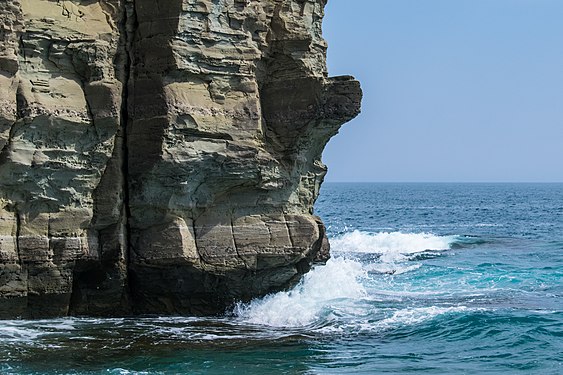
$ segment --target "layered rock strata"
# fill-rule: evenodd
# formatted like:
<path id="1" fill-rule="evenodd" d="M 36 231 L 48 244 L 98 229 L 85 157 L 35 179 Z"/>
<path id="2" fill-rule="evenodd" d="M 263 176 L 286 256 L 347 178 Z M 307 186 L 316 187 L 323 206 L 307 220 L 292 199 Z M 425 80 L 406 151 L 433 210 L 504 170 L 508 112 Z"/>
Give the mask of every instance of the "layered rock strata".
<path id="1" fill-rule="evenodd" d="M 359 83 L 350 77 L 327 78 L 326 45 L 320 33 L 325 0 L 80 0 L 4 0 L 0 2 L 0 236 L 0 317 L 42 317 L 66 315 L 124 315 L 132 313 L 174 313 L 207 314 L 220 312 L 231 303 L 290 287 L 319 259 L 327 257 L 328 247 L 323 224 L 311 211 L 327 168 L 320 161 L 322 150 L 341 125 L 359 113 L 361 94 Z"/>

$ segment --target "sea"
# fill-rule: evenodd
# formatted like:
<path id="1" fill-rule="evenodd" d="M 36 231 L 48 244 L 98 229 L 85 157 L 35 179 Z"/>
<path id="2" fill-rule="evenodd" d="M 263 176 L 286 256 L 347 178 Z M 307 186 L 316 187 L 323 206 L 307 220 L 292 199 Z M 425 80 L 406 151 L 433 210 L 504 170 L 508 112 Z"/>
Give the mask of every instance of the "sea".
<path id="1" fill-rule="evenodd" d="M 0 321 L 0 374 L 386 374 L 563 374 L 563 184 L 407 183 L 325 183 L 314 210 L 326 223 L 332 246 L 332 258 L 323 266 L 316 266 L 294 289 L 235 305 L 224 316 L 203 318 L 185 316 L 114 319 L 72 318 Z"/>

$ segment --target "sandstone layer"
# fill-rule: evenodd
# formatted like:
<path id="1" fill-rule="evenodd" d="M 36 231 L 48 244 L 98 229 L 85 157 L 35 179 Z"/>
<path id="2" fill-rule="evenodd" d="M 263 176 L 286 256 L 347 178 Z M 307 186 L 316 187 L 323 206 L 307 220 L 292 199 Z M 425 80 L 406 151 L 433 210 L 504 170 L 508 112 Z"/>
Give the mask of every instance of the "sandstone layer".
<path id="1" fill-rule="evenodd" d="M 319 161 L 324 147 L 341 126 L 359 113 L 361 97 L 359 83 L 351 77 L 327 77 L 326 44 L 321 35 L 321 24 L 326 0 L 0 0 L 0 260 L 0 318 L 61 316 L 66 314 L 111 316 L 138 313 L 208 314 L 221 312 L 234 301 L 247 299 L 293 286 L 315 261 L 328 257 L 328 244 L 322 222 L 311 211 L 327 168 Z"/>

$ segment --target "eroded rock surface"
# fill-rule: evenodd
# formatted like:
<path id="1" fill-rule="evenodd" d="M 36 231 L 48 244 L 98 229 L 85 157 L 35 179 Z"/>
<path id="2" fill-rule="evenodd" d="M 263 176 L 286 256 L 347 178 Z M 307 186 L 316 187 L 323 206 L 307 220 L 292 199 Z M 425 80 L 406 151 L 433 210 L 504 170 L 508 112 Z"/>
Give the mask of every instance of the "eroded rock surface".
<path id="1" fill-rule="evenodd" d="M 326 44 L 320 33 L 325 0 L 171 0 L 164 2 L 144 0 L 0 0 L 0 237 L 0 317 L 43 317 L 69 314 L 122 315 L 133 313 L 219 313 L 235 300 L 243 300 L 292 286 L 316 259 L 326 259 L 329 250 L 322 222 L 311 213 L 327 168 L 319 161 L 323 148 L 341 125 L 359 113 L 361 94 L 359 83 L 351 77 L 328 78 L 326 68 Z"/>

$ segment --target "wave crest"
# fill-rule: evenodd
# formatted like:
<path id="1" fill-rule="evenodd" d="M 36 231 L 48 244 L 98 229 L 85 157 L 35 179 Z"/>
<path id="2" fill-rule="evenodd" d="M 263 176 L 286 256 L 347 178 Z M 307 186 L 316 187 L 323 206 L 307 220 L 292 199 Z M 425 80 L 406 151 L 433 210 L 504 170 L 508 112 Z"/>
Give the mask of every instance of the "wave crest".
<path id="1" fill-rule="evenodd" d="M 294 290 L 270 295 L 260 299 L 256 299 L 247 304 L 238 304 L 233 313 L 246 323 L 265 325 L 276 327 L 299 327 L 310 325 L 329 318 L 330 313 L 340 309 L 344 309 L 356 300 L 366 296 L 366 291 L 361 282 L 362 277 L 366 277 L 366 272 L 358 261 L 338 258 L 329 260 L 325 266 L 317 267 L 307 274 Z"/>
<path id="2" fill-rule="evenodd" d="M 396 275 L 416 270 L 423 265 L 419 261 L 434 253 L 449 250 L 456 241 L 459 236 L 439 236 L 428 233 L 411 233 L 393 232 L 367 233 L 356 230 L 331 240 L 333 256 L 325 266 L 318 266 L 305 276 L 295 289 L 270 295 L 235 307 L 234 313 L 243 323 L 263 325 L 274 327 L 304 327 L 319 328 L 333 321 L 338 327 L 339 322 L 361 320 L 381 313 L 374 303 L 374 283 L 381 278 L 370 273 L 382 273 Z M 450 308 L 432 308 L 401 311 L 390 317 L 382 317 L 377 327 L 381 328 L 392 323 L 405 324 L 414 323 L 457 310 Z"/>
<path id="3" fill-rule="evenodd" d="M 333 251 L 347 253 L 370 253 L 391 254 L 395 253 L 408 254 L 412 254 L 429 250 L 441 251 L 450 249 L 451 245 L 456 241 L 457 236 L 437 236 L 430 233 L 412 233 L 392 232 L 368 233 L 356 230 L 331 240 Z"/>

